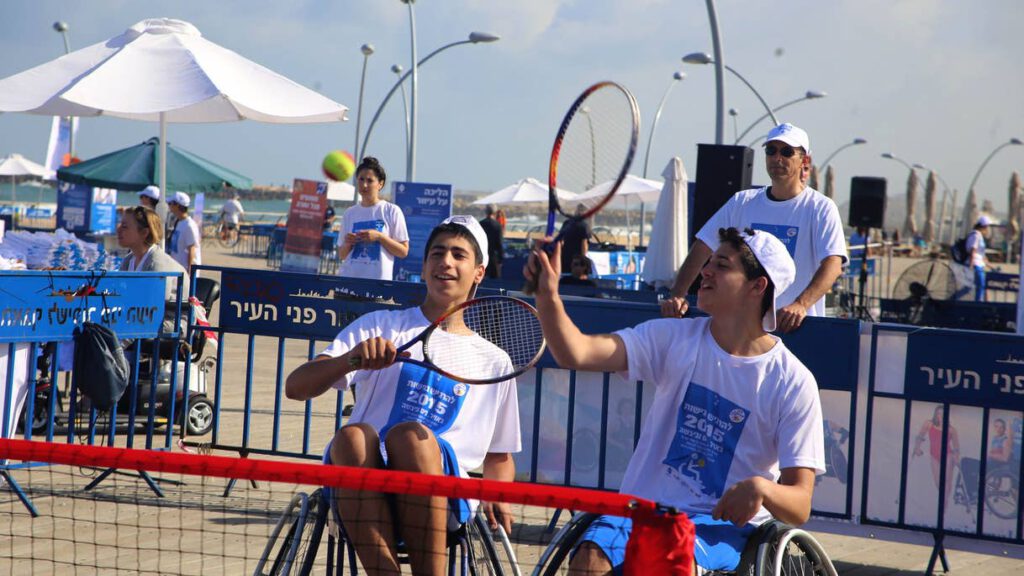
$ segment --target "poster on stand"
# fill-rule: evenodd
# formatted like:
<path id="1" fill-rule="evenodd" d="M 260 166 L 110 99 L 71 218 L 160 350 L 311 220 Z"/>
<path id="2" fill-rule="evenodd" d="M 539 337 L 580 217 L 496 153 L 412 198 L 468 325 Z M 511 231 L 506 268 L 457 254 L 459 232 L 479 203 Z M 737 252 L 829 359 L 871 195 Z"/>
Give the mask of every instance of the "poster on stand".
<path id="1" fill-rule="evenodd" d="M 400 281 L 419 282 L 423 263 L 423 255 L 430 232 L 445 219 L 451 216 L 452 186 L 448 184 L 436 184 L 413 182 L 394 182 L 393 187 L 394 203 L 403 211 L 409 236 L 409 251 L 407 257 L 395 262 L 394 280 Z"/>
<path id="2" fill-rule="evenodd" d="M 292 200 L 287 223 L 287 229 L 281 267 L 282 271 L 293 272 L 318 273 L 321 255 L 323 232 L 323 221 L 327 203 L 327 183 L 309 180 L 295 179 L 293 185 Z"/>
<path id="3" fill-rule="evenodd" d="M 58 228 L 62 228 L 73 233 L 87 232 L 91 213 L 92 187 L 87 185 L 70 183 L 61 181 L 58 186 L 57 207 L 57 214 L 56 219 Z"/>

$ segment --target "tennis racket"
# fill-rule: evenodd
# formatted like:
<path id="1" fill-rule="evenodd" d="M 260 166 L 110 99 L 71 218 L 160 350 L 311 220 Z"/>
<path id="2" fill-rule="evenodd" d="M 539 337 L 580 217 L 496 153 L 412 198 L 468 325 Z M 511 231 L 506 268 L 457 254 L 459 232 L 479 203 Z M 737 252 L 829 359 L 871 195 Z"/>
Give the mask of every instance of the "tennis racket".
<path id="1" fill-rule="evenodd" d="M 561 240 L 566 230 L 599 212 L 610 202 L 626 177 L 635 155 L 639 136 L 639 110 L 634 97 L 626 88 L 614 82 L 606 81 L 589 86 L 574 102 L 566 114 L 559 128 L 551 153 L 549 168 L 549 206 L 546 230 L 546 237 L 554 236 L 556 217 L 560 214 L 571 220 L 545 249 L 550 253 L 554 244 Z M 580 210 L 572 207 L 568 211 L 561 204 L 557 193 L 563 189 L 581 193 L 600 186 L 604 193 Z M 536 282 L 528 282 L 522 291 L 529 295 L 536 290 Z"/>
<path id="2" fill-rule="evenodd" d="M 427 368 L 456 381 L 471 384 L 491 384 L 505 381 L 521 374 L 536 364 L 542 355 L 546 345 L 536 309 L 522 300 L 504 296 L 489 296 L 469 300 L 447 311 L 414 339 L 399 347 L 397 361 L 412 363 Z M 421 341 L 423 350 L 423 360 L 400 355 Z M 350 361 L 355 368 L 361 363 L 361 358 L 353 357 Z M 505 362 L 502 356 L 507 356 L 510 362 Z"/>

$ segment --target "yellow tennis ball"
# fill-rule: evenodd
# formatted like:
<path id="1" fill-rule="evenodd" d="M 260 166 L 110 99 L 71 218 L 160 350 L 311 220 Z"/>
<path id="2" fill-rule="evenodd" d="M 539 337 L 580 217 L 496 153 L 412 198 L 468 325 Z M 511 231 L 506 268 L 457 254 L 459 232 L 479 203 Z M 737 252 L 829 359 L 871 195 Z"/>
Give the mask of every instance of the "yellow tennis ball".
<path id="1" fill-rule="evenodd" d="M 324 158 L 322 164 L 322 169 L 323 173 L 328 179 L 336 181 L 345 181 L 349 179 L 355 171 L 356 165 L 353 156 L 346 151 L 336 150 L 327 154 Z"/>

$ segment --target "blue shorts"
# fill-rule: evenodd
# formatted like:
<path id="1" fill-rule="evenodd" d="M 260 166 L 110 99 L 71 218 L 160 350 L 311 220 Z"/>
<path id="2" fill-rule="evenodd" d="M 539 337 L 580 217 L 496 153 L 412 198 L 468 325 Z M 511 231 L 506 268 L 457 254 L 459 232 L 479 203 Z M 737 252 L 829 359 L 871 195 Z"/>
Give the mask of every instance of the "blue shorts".
<path id="1" fill-rule="evenodd" d="M 441 452 L 444 475 L 459 477 L 459 468 L 456 454 L 450 443 L 441 438 L 436 438 Z M 453 521 L 457 525 L 465 524 L 471 516 L 471 509 L 467 499 L 449 498 L 449 511 L 450 525 Z M 337 513 L 331 487 L 324 487 L 324 493 L 330 503 L 331 509 Z M 326 464 L 333 464 L 330 457 L 330 450 L 333 443 L 328 443 L 325 447 L 322 460 Z M 386 493 L 390 502 L 394 497 L 394 493 Z M 391 502 L 391 509 L 395 509 L 394 502 Z"/>
<path id="2" fill-rule="evenodd" d="M 740 556 L 750 535 L 756 530 L 757 526 L 749 524 L 742 528 L 738 528 L 730 522 L 715 520 L 708 514 L 696 514 L 688 516 L 695 526 L 696 534 L 694 549 L 694 557 L 697 564 L 706 570 L 718 570 L 731 571 L 738 567 Z M 595 520 L 581 538 L 576 547 L 585 542 L 590 542 L 598 546 L 611 562 L 614 574 L 621 576 L 624 564 L 626 545 L 631 532 L 632 522 L 629 518 L 604 515 Z"/>

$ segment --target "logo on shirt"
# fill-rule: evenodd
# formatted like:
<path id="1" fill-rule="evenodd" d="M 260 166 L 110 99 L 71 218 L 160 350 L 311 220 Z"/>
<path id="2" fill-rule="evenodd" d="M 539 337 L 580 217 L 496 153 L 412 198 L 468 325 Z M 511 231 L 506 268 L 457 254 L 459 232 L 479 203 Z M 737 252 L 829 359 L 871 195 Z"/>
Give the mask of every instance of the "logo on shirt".
<path id="1" fill-rule="evenodd" d="M 410 363 L 403 363 L 395 398 L 387 423 L 380 433 L 382 438 L 386 436 L 388 430 L 395 425 L 404 422 L 419 422 L 438 435 L 448 430 L 455 420 L 465 400 L 467 387 L 435 372 Z M 455 388 L 462 388 L 461 395 Z"/>
<path id="2" fill-rule="evenodd" d="M 361 260 L 380 261 L 381 257 L 381 244 L 378 242 L 358 242 L 353 248 L 350 258 Z M 379 232 L 383 232 L 385 228 L 385 222 L 382 220 L 367 220 L 367 221 L 354 222 L 352 232 L 357 233 L 363 230 L 375 230 Z"/>
<path id="3" fill-rule="evenodd" d="M 463 383 L 456 383 L 453 388 L 453 393 L 458 397 L 464 396 L 468 390 L 468 386 Z"/>
<path id="4" fill-rule="evenodd" d="M 778 225 L 753 222 L 750 227 L 753 229 L 770 233 L 782 242 L 786 246 L 787 250 L 792 258 L 796 259 L 796 251 L 799 234 L 799 227 L 788 225 Z"/>

